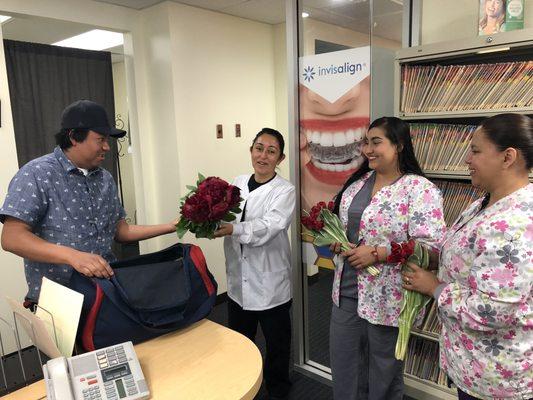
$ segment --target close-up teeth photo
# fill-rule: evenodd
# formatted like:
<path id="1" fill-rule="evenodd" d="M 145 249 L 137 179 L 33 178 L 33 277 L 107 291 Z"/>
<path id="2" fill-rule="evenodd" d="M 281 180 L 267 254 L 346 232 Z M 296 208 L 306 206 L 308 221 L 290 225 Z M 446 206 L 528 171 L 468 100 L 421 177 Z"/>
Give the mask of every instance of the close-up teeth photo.
<path id="1" fill-rule="evenodd" d="M 361 127 L 357 129 L 350 129 L 345 132 L 340 131 L 336 132 L 325 132 L 304 130 L 307 140 L 311 158 L 311 161 L 317 168 L 328 171 L 347 171 L 358 168 L 362 162 L 361 155 L 362 139 L 365 132 Z"/>

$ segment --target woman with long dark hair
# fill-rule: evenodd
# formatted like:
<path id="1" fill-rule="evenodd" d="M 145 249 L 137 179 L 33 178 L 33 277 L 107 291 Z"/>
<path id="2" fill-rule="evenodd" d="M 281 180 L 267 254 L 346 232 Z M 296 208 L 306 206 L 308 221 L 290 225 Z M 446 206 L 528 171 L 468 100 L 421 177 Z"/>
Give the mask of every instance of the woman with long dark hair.
<path id="1" fill-rule="evenodd" d="M 466 160 L 471 174 L 472 185 L 485 190 L 487 195 L 470 205 L 451 227 L 444 240 L 440 256 L 438 277 L 410 263 L 414 272 L 404 274 L 404 288 L 434 296 L 442 326 L 440 342 L 441 367 L 456 385 L 461 400 L 487 399 L 533 399 L 532 355 L 533 297 L 533 259 L 532 255 L 533 227 L 533 184 L 529 183 L 528 175 L 533 167 L 533 121 L 530 117 L 514 114 L 500 114 L 485 120 L 474 133 L 469 154 Z"/>
<path id="2" fill-rule="evenodd" d="M 353 248 L 342 253 L 342 262 L 336 268 L 333 286 L 333 304 L 330 328 L 330 347 L 334 394 L 336 400 L 349 400 L 366 397 L 361 391 L 359 377 L 368 378 L 368 400 L 394 400 L 403 398 L 403 362 L 396 360 L 394 355 L 398 329 L 398 320 L 402 298 L 400 264 L 387 262 L 392 242 L 400 243 L 415 239 L 438 251 L 445 228 L 442 210 L 442 197 L 437 187 L 424 177 L 413 151 L 409 127 L 404 121 L 394 117 L 383 117 L 374 121 L 369 127 L 364 143 L 363 152 L 367 159 L 359 170 L 349 178 L 335 199 L 335 209 L 346 229 Z M 373 276 L 365 270 L 371 264 L 380 270 L 379 276 Z M 364 344 L 368 341 L 368 363 L 362 361 Z M 340 253 L 340 244 L 330 247 L 335 252 Z"/>

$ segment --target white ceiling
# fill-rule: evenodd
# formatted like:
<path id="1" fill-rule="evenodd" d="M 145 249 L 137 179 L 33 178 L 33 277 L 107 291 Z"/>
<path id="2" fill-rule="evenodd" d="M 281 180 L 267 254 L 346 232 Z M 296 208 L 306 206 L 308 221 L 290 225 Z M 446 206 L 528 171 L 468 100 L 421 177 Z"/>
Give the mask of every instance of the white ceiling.
<path id="1" fill-rule="evenodd" d="M 62 40 L 95 28 L 91 26 L 45 18 L 17 16 L 2 24 L 3 37 L 7 39 L 49 44 Z M 321 21 L 365 33 L 369 31 L 369 0 L 303 0 L 303 9 L 309 13 L 310 17 Z M 270 24 L 276 24 L 285 22 L 285 0 L 173 0 L 177 2 Z M 374 34 L 384 38 L 401 42 L 402 9 L 401 0 L 373 0 Z M 164 0 L 95 0 L 101 2 L 113 4 L 139 10 L 161 3 Z M 122 54 L 122 47 L 108 49 L 115 53 Z M 115 56 L 114 61 L 120 60 Z"/>
<path id="2" fill-rule="evenodd" d="M 224 13 L 271 24 L 277 24 L 285 21 L 285 0 L 172 0 L 175 2 Z M 96 1 L 118 5 L 139 10 L 150 7 L 156 4 L 164 2 L 164 0 L 94 0 Z"/>
<path id="3" fill-rule="evenodd" d="M 301 0 L 302 7 L 313 18 L 329 23 L 365 33 L 369 31 L 369 0 Z M 285 0 L 171 0 L 176 2 L 271 24 L 277 24 L 285 22 Z M 374 34 L 383 38 L 401 42 L 403 0 L 372 0 L 374 24 Z M 165 0 L 94 0 L 102 2 L 113 4 L 140 10 L 162 2 Z"/>

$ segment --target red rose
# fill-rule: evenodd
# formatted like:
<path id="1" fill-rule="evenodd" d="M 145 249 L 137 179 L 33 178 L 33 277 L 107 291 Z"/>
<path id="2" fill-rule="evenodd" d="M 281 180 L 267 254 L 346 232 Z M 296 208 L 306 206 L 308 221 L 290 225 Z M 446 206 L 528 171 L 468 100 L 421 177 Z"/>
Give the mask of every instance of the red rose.
<path id="1" fill-rule="evenodd" d="M 209 215 L 209 206 L 205 199 L 197 194 L 193 194 L 193 195 L 186 199 L 181 209 L 181 213 L 184 217 L 193 222 L 198 223 L 207 222 Z"/>
<path id="2" fill-rule="evenodd" d="M 237 186 L 229 185 L 226 190 L 226 200 L 225 200 L 229 205 L 229 209 L 232 209 L 239 204 L 241 199 L 240 196 L 240 190 Z"/>
<path id="3" fill-rule="evenodd" d="M 386 261 L 390 263 L 405 263 L 408 258 L 414 253 L 415 245 L 416 245 L 415 241 L 412 239 L 407 242 L 401 243 L 391 242 L 391 254 L 388 256 Z"/>
<path id="4" fill-rule="evenodd" d="M 314 220 L 316 221 L 313 221 L 314 226 L 314 230 L 319 231 L 323 229 L 324 228 L 324 224 L 323 222 L 319 220 Z"/>
<path id="5" fill-rule="evenodd" d="M 211 197 L 212 203 L 217 203 L 224 199 L 228 186 L 230 186 L 227 182 L 217 177 L 209 177 L 200 183 L 196 192 L 204 195 L 208 195 Z"/>
<path id="6" fill-rule="evenodd" d="M 225 188 L 230 185 L 225 181 L 217 177 L 209 177 L 205 179 L 198 185 L 198 192 L 203 192 L 207 190 L 221 189 L 225 189 Z"/>
<path id="7" fill-rule="evenodd" d="M 320 218 L 320 210 L 322 209 L 317 206 L 316 206 L 311 209 L 311 211 L 308 216 L 305 216 L 301 217 L 301 221 L 304 226 L 308 229 L 318 231 L 322 230 L 324 227 L 324 223 Z"/>
<path id="8" fill-rule="evenodd" d="M 310 213 L 309 213 L 312 218 L 315 219 L 320 215 L 321 209 L 322 208 L 317 205 L 312 207 Z"/>
<path id="9" fill-rule="evenodd" d="M 227 213 L 230 209 L 228 203 L 224 202 L 221 202 L 216 204 L 210 209 L 209 218 L 210 221 L 218 221 L 222 219 Z"/>
<path id="10" fill-rule="evenodd" d="M 320 230 L 321 228 L 317 221 L 307 216 L 306 218 L 305 216 L 301 218 L 302 225 L 303 224 L 307 229 L 312 230 Z"/>
<path id="11" fill-rule="evenodd" d="M 406 243 L 403 243 L 402 246 L 402 253 L 405 259 L 406 259 L 411 256 L 414 252 L 416 244 L 415 240 L 411 239 Z"/>

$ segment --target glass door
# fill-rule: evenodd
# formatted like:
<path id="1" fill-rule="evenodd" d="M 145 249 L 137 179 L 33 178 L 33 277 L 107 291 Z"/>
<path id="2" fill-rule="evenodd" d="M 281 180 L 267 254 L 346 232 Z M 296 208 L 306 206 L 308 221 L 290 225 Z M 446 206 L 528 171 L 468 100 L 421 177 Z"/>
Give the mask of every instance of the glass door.
<path id="1" fill-rule="evenodd" d="M 402 46 L 402 24 L 404 10 L 402 0 L 299 0 L 298 5 L 298 80 L 298 135 L 299 161 L 298 169 L 300 192 L 300 211 L 307 210 L 320 201 L 329 202 L 333 199 L 347 178 L 357 170 L 363 162 L 362 141 L 371 119 L 384 115 L 392 115 L 394 88 L 393 76 L 395 51 Z M 295 296 L 301 296 L 301 324 L 301 330 L 298 350 L 304 354 L 300 359 L 306 368 L 327 378 L 330 372 L 329 339 L 329 328 L 332 303 L 331 294 L 334 277 L 334 258 L 327 247 L 316 247 L 304 231 L 301 240 L 296 246 L 301 246 L 301 272 Z"/>

